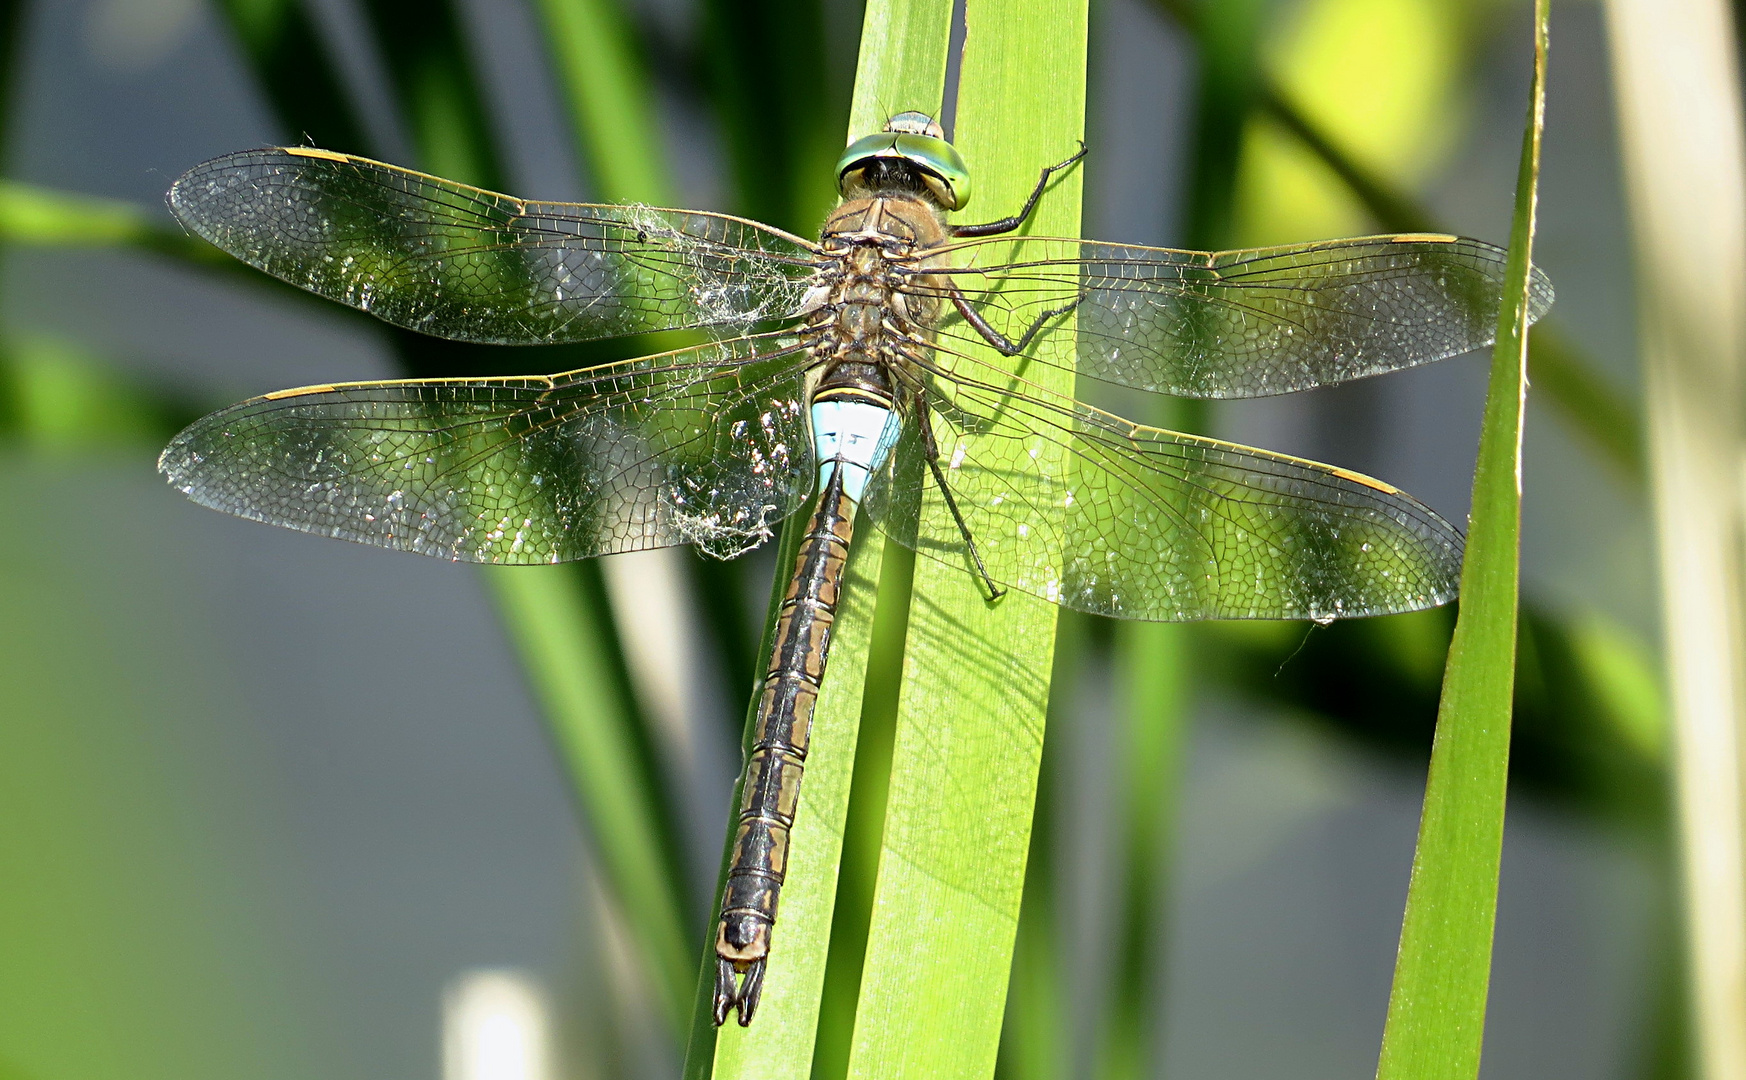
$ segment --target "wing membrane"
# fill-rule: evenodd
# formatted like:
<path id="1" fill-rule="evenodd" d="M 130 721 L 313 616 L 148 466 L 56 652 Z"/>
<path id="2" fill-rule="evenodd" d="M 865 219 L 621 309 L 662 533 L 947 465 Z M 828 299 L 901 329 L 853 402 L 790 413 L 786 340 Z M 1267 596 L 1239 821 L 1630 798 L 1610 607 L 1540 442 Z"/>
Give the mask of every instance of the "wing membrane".
<path id="1" fill-rule="evenodd" d="M 169 443 L 158 464 L 173 485 L 204 505 L 251 519 L 330 536 L 462 561 L 520 564 L 558 561 L 690 542 L 721 558 L 755 547 L 809 492 L 813 479 L 804 394 L 807 357 L 790 340 L 767 336 L 728 341 L 550 377 L 466 380 L 417 380 L 316 387 L 253 399 L 198 420 Z"/>
<path id="2" fill-rule="evenodd" d="M 946 275 L 994 327 L 1014 340 L 1042 313 L 1077 295 L 1084 296 L 1072 314 L 1078 374 L 1137 389 L 1198 398 L 1240 398 L 1281 394 L 1432 362 L 1492 343 L 1505 263 L 1506 250 L 1475 240 L 1437 234 L 1335 240 L 1299 246 L 1207 253 L 1053 238 L 992 239 L 965 242 L 938 256 L 953 267 Z M 1554 299 L 1550 282 L 1536 268 L 1531 289 L 1530 322 L 1544 313 Z M 955 313 L 941 329 L 946 338 L 982 341 Z"/>
<path id="3" fill-rule="evenodd" d="M 1011 379 L 988 368 L 986 382 L 964 376 L 974 363 L 961 359 L 957 374 L 931 377 L 932 421 L 945 476 L 993 581 L 1085 613 L 1155 620 L 1332 618 L 1382 614 L 1434 606 L 1455 596 L 1463 542 L 1457 530 L 1407 494 L 1357 473 L 1258 449 L 1137 425 L 1027 383 L 1010 393 Z M 973 572 L 961 532 L 937 496 L 921 497 L 932 482 L 919 462 L 920 440 L 913 423 L 868 494 L 868 511 L 887 533 L 918 552 Z"/>
<path id="4" fill-rule="evenodd" d="M 246 151 L 209 161 L 179 178 L 168 193 L 170 208 L 187 228 L 238 258 L 280 279 L 413 330 L 457 340 L 497 344 L 561 343 L 684 327 L 743 326 L 795 312 L 817 258 L 807 241 L 747 220 L 709 213 L 630 206 L 528 202 L 358 157 L 304 148 Z"/>

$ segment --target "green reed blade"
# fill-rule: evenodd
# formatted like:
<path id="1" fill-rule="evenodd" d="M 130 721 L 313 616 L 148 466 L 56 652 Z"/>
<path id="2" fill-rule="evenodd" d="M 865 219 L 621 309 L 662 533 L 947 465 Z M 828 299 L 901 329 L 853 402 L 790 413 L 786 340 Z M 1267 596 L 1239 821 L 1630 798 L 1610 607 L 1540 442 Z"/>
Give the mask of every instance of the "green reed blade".
<path id="1" fill-rule="evenodd" d="M 1483 1037 L 1504 816 L 1516 650 L 1519 568 L 1521 434 L 1527 376 L 1526 303 L 1543 123 L 1549 0 L 1536 0 L 1533 82 L 1519 170 L 1505 290 L 1492 361 L 1461 586 L 1462 603 L 1448 659 L 1420 829 L 1378 1070 L 1378 1080 L 1472 1080 L 1478 1073 Z"/>
<path id="2" fill-rule="evenodd" d="M 864 519 L 859 522 L 847 571 L 848 585 L 833 628 L 830 663 L 815 713 L 808 760 L 762 1003 L 753 1024 L 744 1030 L 731 1023 L 716 1033 L 706 1009 L 696 1015 L 686 1071 L 687 1078 L 707 1076 L 755 1078 L 810 1076 L 832 934 L 839 871 L 873 626 L 873 608 L 884 557 L 884 538 Z M 866 10 L 849 138 L 882 128 L 888 111 L 936 108 L 944 88 L 951 9 L 950 0 L 872 0 Z M 769 615 L 772 626 L 797 546 L 792 526 L 787 531 Z M 714 923 L 703 963 L 706 984 L 714 969 Z M 708 985 L 699 986 L 699 1004 L 707 1000 Z"/>
<path id="3" fill-rule="evenodd" d="M 570 567 L 489 567 L 485 574 L 542 706 L 585 811 L 590 834 L 613 893 L 650 966 L 650 978 L 670 1023 L 679 1031 L 689 1002 L 690 968 L 686 950 L 687 926 L 648 804 L 645 776 L 631 765 L 637 756 L 633 734 L 623 718 L 632 708 L 615 668 L 610 635 L 590 613 L 604 605 L 581 602 L 573 595 L 579 584 Z"/>
<path id="4" fill-rule="evenodd" d="M 257 83 L 287 133 L 313 141 L 315 145 L 343 152 L 369 154 L 372 149 L 355 102 L 351 98 L 313 10 L 299 0 L 217 0 L 216 6 L 256 76 Z"/>
<path id="5" fill-rule="evenodd" d="M 617 649 L 612 613 L 604 599 L 598 566 L 586 563 L 529 577 L 491 573 L 486 577 L 560 746 L 610 894 L 621 907 L 651 973 L 658 1004 L 673 1030 L 682 1031 L 691 980 L 676 844 L 634 700 L 615 680 Z M 417 160 L 407 163 L 441 175 L 501 190 L 505 182 L 468 48 L 451 0 L 433 4 L 402 0 L 367 0 L 362 13 L 381 53 L 396 107 L 407 123 Z M 355 138 L 349 104 L 320 87 L 339 84 L 326 55 L 318 50 L 302 58 L 308 72 L 273 62 L 307 33 L 292 8 L 276 0 L 265 5 L 227 4 L 226 12 L 283 124 L 292 131 L 325 132 L 337 139 Z M 488 365 L 492 350 L 448 345 L 398 330 L 390 338 L 408 374 L 417 375 L 466 359 Z"/>
<path id="6" fill-rule="evenodd" d="M 582 156 L 597 188 L 593 196 L 601 201 L 636 202 L 658 206 L 673 205 L 670 176 L 659 147 L 660 127 L 655 117 L 647 77 L 622 13 L 612 0 L 539 0 L 537 7 L 546 28 L 545 37 Z"/>
<path id="7" fill-rule="evenodd" d="M 1030 837 L 1057 613 L 1053 606 L 1015 592 L 990 605 L 966 569 L 918 558 L 882 852 L 849 1070 L 850 1077 L 977 1077 L 989 1075 L 995 1064 Z M 997 217 L 1020 206 L 1040 170 L 1075 150 L 1083 131 L 1087 9 L 1082 1 L 1027 3 L 968 0 L 955 137 L 977 179 L 974 220 Z M 1038 234 L 1077 236 L 1081 171 L 1063 173 L 1026 228 Z M 1053 388 L 1072 392 L 1070 379 Z"/>

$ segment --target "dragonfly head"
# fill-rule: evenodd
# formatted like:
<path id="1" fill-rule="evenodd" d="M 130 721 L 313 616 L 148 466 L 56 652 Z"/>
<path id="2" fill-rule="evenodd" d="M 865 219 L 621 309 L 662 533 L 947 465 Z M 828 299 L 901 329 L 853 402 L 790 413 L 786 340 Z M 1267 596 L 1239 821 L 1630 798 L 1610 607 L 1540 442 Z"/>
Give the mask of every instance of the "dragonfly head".
<path id="1" fill-rule="evenodd" d="M 847 198 L 851 193 L 897 189 L 921 193 L 946 210 L 960 210 L 969 203 L 971 190 L 970 175 L 961 155 L 943 136 L 942 128 L 930 117 L 920 112 L 903 112 L 892 117 L 883 132 L 858 139 L 847 147 L 837 164 L 840 192 Z"/>

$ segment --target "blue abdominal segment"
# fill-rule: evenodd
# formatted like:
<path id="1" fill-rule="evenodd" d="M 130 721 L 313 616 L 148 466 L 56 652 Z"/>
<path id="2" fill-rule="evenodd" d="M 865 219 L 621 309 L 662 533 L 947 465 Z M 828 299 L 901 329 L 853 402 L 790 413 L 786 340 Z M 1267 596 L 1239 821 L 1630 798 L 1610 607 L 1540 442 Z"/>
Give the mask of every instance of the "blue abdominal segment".
<path id="1" fill-rule="evenodd" d="M 821 489 L 828 483 L 834 465 L 842 464 L 844 494 L 858 504 L 871 474 L 880 467 L 901 431 L 900 418 L 891 410 L 877 405 L 855 401 L 821 401 L 812 405 L 811 414 L 816 456 L 819 463 L 819 484 Z"/>

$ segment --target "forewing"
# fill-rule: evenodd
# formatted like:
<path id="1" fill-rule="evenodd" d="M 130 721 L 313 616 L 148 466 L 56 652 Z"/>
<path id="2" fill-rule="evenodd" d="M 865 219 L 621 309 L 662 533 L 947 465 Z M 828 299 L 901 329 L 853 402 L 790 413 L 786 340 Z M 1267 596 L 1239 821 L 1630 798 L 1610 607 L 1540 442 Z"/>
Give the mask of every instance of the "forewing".
<path id="1" fill-rule="evenodd" d="M 168 193 L 169 206 L 185 227 L 243 261 L 294 285 L 420 332 L 469 342 L 516 344 L 572 342 L 672 328 L 742 326 L 795 314 L 817 257 L 806 241 L 743 219 L 707 213 L 632 206 L 528 202 L 366 159 L 303 147 L 238 152 L 200 165 L 177 180 Z"/>
<path id="2" fill-rule="evenodd" d="M 1136 425 L 1025 383 L 970 381 L 931 377 L 931 419 L 944 476 L 992 581 L 1080 611 L 1119 617 L 1169 621 L 1254 618 L 1321 620 L 1413 610 L 1443 604 L 1456 594 L 1462 553 L 1462 535 L 1427 507 L 1388 485 L 1346 470 L 1234 444 Z M 921 441 L 913 424 L 868 493 L 868 511 L 887 533 L 919 552 L 976 574 L 962 533 L 937 493 L 921 460 Z"/>
<path id="3" fill-rule="evenodd" d="M 809 492 L 813 474 L 804 399 L 806 356 L 790 340 L 766 337 L 734 340 L 550 377 L 382 382 L 306 388 L 254 399 L 202 418 L 175 437 L 159 459 L 159 469 L 195 502 L 247 518 L 329 536 L 462 561 L 519 564 L 555 562 L 689 542 L 721 558 L 755 547 Z"/>
<path id="4" fill-rule="evenodd" d="M 1040 315 L 1077 295 L 1082 298 L 1074 309 L 1078 374 L 1137 389 L 1198 398 L 1246 398 L 1291 392 L 1427 363 L 1487 345 L 1493 340 L 1505 266 L 1506 250 L 1479 241 L 1444 235 L 1404 235 L 1337 240 L 1290 247 L 1206 253 L 1052 238 L 987 239 L 963 243 L 937 257 L 952 268 L 940 277 L 956 285 L 992 327 L 1015 341 Z M 1538 319 L 1553 302 L 1552 286 L 1536 268 L 1531 285 L 1529 321 Z M 945 337 L 980 342 L 981 336 L 953 311 L 941 330 Z"/>

